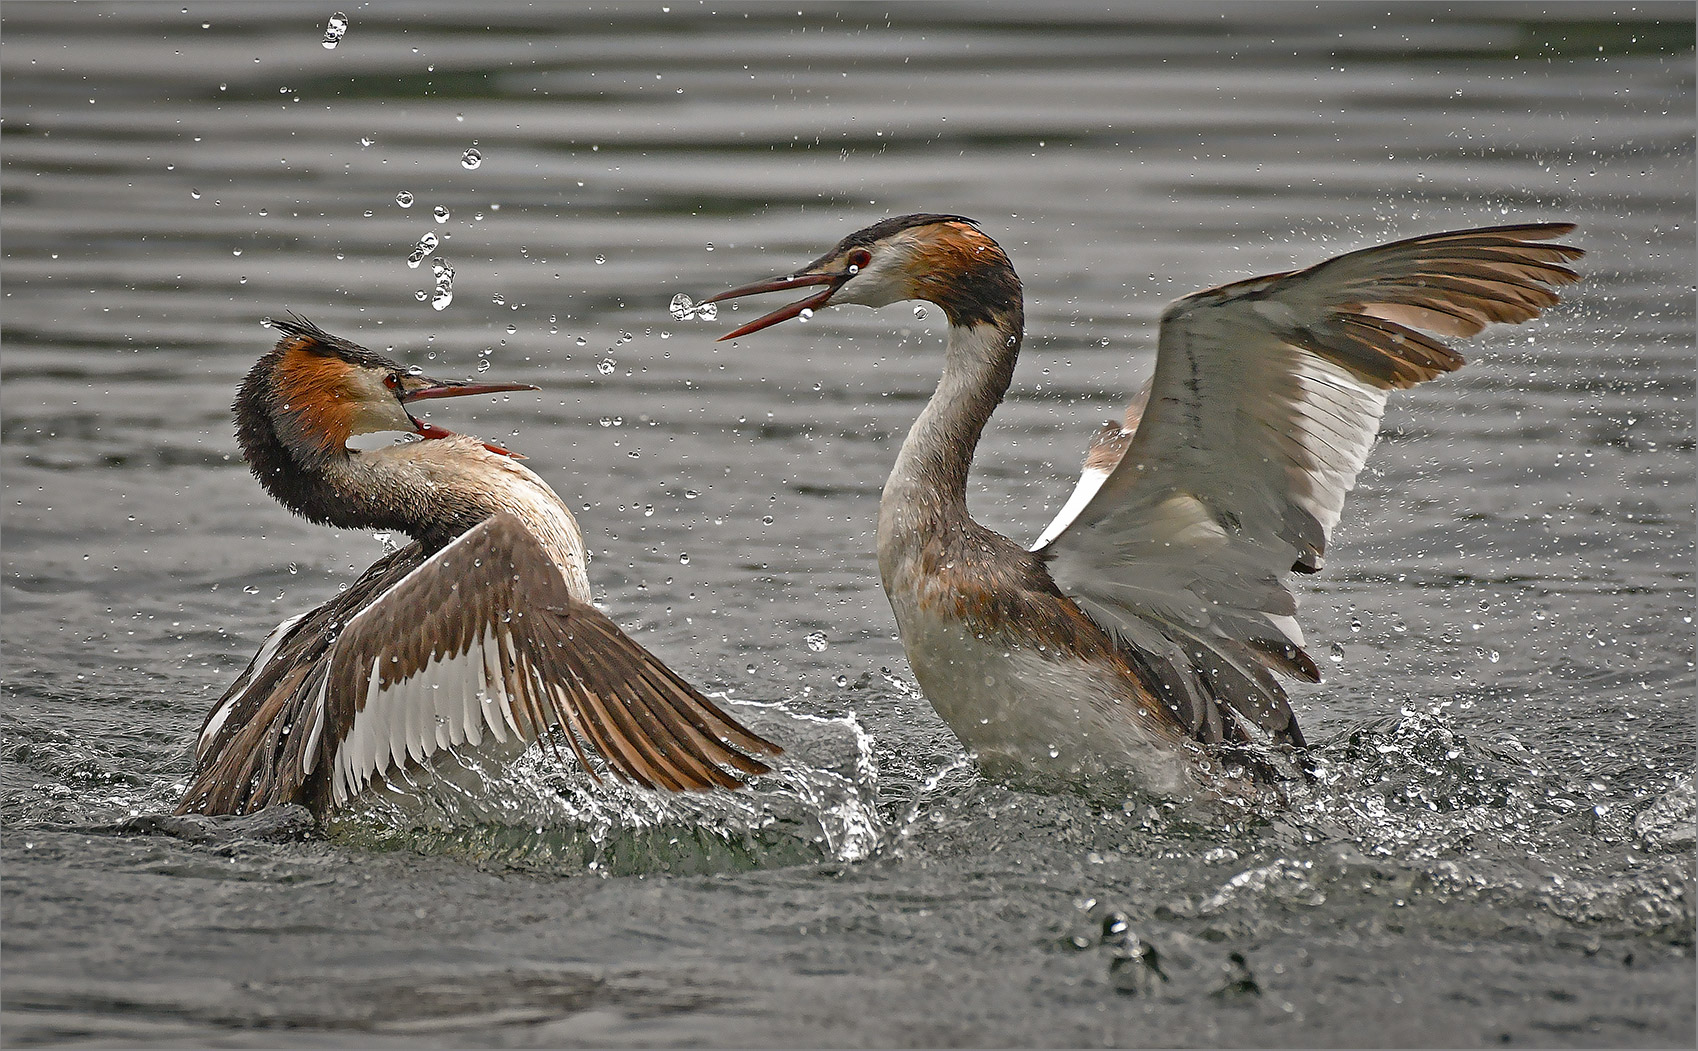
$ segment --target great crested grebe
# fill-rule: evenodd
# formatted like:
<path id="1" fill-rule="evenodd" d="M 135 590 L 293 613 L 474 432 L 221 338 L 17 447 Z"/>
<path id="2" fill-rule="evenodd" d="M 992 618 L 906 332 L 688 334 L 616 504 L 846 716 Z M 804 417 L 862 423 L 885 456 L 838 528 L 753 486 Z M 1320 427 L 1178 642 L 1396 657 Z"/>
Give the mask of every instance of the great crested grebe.
<path id="1" fill-rule="evenodd" d="M 278 626 L 207 717 L 197 742 L 195 772 L 177 812 L 239 815 L 280 803 L 301 802 L 321 815 L 382 780 L 464 753 L 509 758 L 557 726 L 581 765 L 599 779 L 585 746 L 612 772 L 640 785 L 681 791 L 733 786 L 770 768 L 754 757 L 781 749 L 743 728 L 592 606 L 583 539 L 573 517 L 551 488 L 502 447 L 416 420 L 407 409 L 415 401 L 538 388 L 530 385 L 438 381 L 293 317 L 270 322 L 284 336 L 250 371 L 234 402 L 238 442 L 256 478 L 287 508 L 319 524 L 405 533 L 415 542 L 377 562 L 343 594 Z M 368 452 L 348 448 L 356 434 L 407 431 L 422 439 Z"/>
<path id="2" fill-rule="evenodd" d="M 990 776 L 1028 787 L 1137 791 L 1168 797 L 1239 795 L 1282 765 L 1251 757 L 1227 774 L 1218 747 L 1270 742 L 1280 753 L 1305 744 L 1276 673 L 1318 683 L 1320 670 L 1304 650 L 1291 574 L 1318 572 L 1331 533 L 1377 433 L 1387 394 L 1459 368 L 1464 360 L 1437 338 L 1472 336 L 1493 322 L 1521 323 L 1558 302 L 1552 288 L 1578 280 L 1563 264 L 1584 254 L 1577 248 L 1544 242 L 1572 231 L 1568 223 L 1517 225 L 1433 234 L 1344 254 L 1305 269 L 1240 281 L 1178 299 L 1162 315 L 1155 369 L 1147 393 L 1098 435 L 1074 495 L 1031 551 L 976 523 L 968 512 L 965 482 L 981 432 L 1009 387 L 1024 330 L 1021 284 L 1003 249 L 969 218 L 919 213 L 887 219 L 851 235 L 799 272 L 714 295 L 708 302 L 807 286 L 818 291 L 722 336 L 728 340 L 834 305 L 930 301 L 950 323 L 945 365 L 935 392 L 906 437 L 882 494 L 877 531 L 879 569 L 914 676 L 937 711 Z"/>

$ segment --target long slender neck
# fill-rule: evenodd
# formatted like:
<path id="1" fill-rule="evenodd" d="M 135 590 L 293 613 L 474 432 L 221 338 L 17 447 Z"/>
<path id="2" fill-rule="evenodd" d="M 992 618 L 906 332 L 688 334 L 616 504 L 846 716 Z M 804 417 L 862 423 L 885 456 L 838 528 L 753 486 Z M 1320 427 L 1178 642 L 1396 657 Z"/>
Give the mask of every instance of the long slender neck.
<path id="1" fill-rule="evenodd" d="M 984 427 L 1010 385 L 1022 335 L 1023 317 L 1018 298 L 1011 308 L 971 324 L 951 324 L 945 367 L 935 392 L 907 435 L 882 494 L 879 534 L 880 550 L 914 535 L 970 521 L 966 498 L 967 476 Z"/>

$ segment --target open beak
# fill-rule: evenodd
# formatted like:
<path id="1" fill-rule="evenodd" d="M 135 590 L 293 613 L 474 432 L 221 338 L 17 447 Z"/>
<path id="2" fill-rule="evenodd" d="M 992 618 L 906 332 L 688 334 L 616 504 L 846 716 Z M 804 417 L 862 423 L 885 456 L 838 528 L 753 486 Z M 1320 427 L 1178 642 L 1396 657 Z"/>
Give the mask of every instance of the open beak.
<path id="1" fill-rule="evenodd" d="M 717 341 L 731 340 L 825 306 L 840 286 L 848 280 L 850 274 L 804 273 L 793 276 L 771 279 L 739 287 L 713 296 L 703 302 L 710 303 L 757 294 L 813 286 L 826 286 L 823 290 L 765 315 L 740 327 L 721 337 Z"/>
<path id="2" fill-rule="evenodd" d="M 457 397 L 505 392 L 540 390 L 536 385 L 515 383 L 500 383 L 486 384 L 467 381 L 443 381 L 421 376 L 404 378 L 398 396 L 402 403 L 428 399 Z M 455 433 L 439 426 L 418 420 L 409 413 L 418 434 L 426 439 L 437 439 L 451 436 Z M 484 442 L 484 447 L 492 453 L 522 460 L 523 456 L 494 443 Z"/>

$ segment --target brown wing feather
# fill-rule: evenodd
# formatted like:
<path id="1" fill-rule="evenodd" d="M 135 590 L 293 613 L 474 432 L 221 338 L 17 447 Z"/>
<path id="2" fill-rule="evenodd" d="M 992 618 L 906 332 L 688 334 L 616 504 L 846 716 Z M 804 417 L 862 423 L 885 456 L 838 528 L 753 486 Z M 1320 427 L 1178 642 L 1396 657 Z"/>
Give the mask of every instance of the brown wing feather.
<path id="1" fill-rule="evenodd" d="M 647 787 L 694 791 L 739 784 L 726 767 L 751 775 L 770 769 L 750 754 L 779 754 L 781 748 L 740 726 L 592 606 L 575 598 L 545 550 L 516 517 L 500 514 L 475 527 L 349 624 L 336 648 L 330 693 L 331 724 L 343 740 L 363 712 L 370 689 L 388 690 L 425 671 L 432 662 L 460 657 L 493 634 L 504 685 L 528 730 L 561 725 L 580 756 L 586 743 L 617 775 Z M 703 731 L 680 737 L 673 728 L 682 720 Z M 374 661 L 380 670 L 372 683 Z"/>
<path id="2" fill-rule="evenodd" d="M 309 735 L 301 728 L 326 667 L 324 661 L 341 625 L 423 563 L 424 551 L 415 543 L 378 561 L 346 590 L 309 613 L 290 630 L 271 659 L 258 668 L 258 655 L 203 719 L 202 733 L 225 705 L 233 705 L 211 740 L 200 743 L 194 772 L 177 813 L 242 814 L 289 802 L 307 802 L 302 753 Z"/>

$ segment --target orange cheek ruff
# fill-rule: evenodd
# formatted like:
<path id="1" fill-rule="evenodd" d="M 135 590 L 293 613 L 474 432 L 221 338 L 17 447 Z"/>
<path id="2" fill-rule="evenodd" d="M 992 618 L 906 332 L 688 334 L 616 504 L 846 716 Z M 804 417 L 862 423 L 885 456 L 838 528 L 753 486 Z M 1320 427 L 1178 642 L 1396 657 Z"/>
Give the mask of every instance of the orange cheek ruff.
<path id="1" fill-rule="evenodd" d="M 306 349 L 315 345 L 310 339 L 298 338 L 289 342 L 277 367 L 275 385 L 280 400 L 299 423 L 305 437 L 328 451 L 342 450 L 352 436 L 356 402 L 348 386 L 353 368 L 337 357 L 318 354 Z"/>
<path id="2" fill-rule="evenodd" d="M 1006 256 L 997 244 L 974 227 L 960 222 L 938 224 L 936 231 L 919 243 L 914 254 L 915 297 L 942 304 L 954 297 L 960 282 L 966 277 L 989 267 L 1009 265 Z"/>

